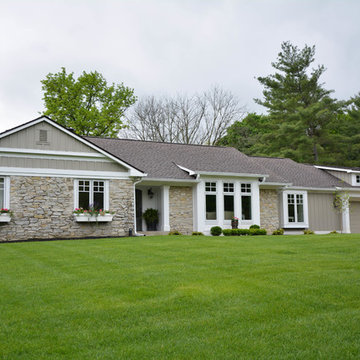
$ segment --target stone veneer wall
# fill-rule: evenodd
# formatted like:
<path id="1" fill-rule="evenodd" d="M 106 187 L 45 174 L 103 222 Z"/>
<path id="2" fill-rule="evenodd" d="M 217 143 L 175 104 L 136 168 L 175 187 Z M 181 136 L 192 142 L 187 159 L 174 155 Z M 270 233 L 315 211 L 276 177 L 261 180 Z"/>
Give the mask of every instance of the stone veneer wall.
<path id="1" fill-rule="evenodd" d="M 134 212 L 133 195 L 133 184 L 131 180 L 110 180 L 110 210 L 115 212 L 113 221 L 108 223 L 77 223 L 72 213 L 74 206 L 74 179 L 55 177 L 30 177 L 12 176 L 10 190 L 10 207 L 13 212 L 13 217 L 10 223 L 0 223 L 0 241 L 53 238 L 70 238 L 112 236 L 122 236 L 128 234 L 128 229 L 133 227 Z"/>
<path id="2" fill-rule="evenodd" d="M 276 190 L 260 189 L 260 219 L 261 227 L 266 229 L 269 235 L 270 234 L 279 227 L 279 214 L 278 193 Z"/>
<path id="3" fill-rule="evenodd" d="M 170 230 L 179 230 L 183 234 L 191 234 L 193 230 L 193 191 L 192 187 L 178 186 L 170 186 L 169 195 Z"/>

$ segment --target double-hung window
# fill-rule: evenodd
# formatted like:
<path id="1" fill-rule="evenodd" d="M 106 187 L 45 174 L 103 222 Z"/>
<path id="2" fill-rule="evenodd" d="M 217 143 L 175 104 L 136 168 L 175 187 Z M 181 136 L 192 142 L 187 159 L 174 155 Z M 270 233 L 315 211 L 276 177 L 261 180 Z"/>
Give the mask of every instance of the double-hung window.
<path id="1" fill-rule="evenodd" d="M 7 208 L 11 207 L 9 205 L 10 185 L 10 181 L 9 177 L 0 177 L 0 208 Z"/>
<path id="2" fill-rule="evenodd" d="M 251 195 L 252 191 L 251 184 L 249 183 L 241 183 L 240 185 L 240 189 L 241 195 L 240 193 L 241 199 L 241 219 L 244 220 L 252 220 L 252 207 L 251 205 L 252 201 L 252 197 Z"/>
<path id="3" fill-rule="evenodd" d="M 75 183 L 76 196 L 75 201 L 75 208 L 79 208 L 88 209 L 93 208 L 97 210 L 108 210 L 108 200 L 107 181 L 101 180 L 77 180 Z"/>
<path id="4" fill-rule="evenodd" d="M 224 220 L 231 220 L 234 216 L 234 183 L 223 183 L 224 206 Z"/>
<path id="5" fill-rule="evenodd" d="M 215 182 L 205 182 L 205 188 L 206 216 L 206 220 L 216 220 L 217 218 L 217 183 Z"/>
<path id="6" fill-rule="evenodd" d="M 307 193 L 303 191 L 285 191 L 283 195 L 284 220 L 284 227 L 308 227 L 307 201 Z"/>

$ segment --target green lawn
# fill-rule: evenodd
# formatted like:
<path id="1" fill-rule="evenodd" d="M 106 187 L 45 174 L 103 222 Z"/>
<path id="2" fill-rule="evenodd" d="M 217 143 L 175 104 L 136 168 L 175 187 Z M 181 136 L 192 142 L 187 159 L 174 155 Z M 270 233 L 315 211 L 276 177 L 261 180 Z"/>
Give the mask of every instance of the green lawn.
<path id="1" fill-rule="evenodd" d="M 360 359 L 360 235 L 329 235 L 303 236 L 195 237 L 176 236 L 0 244 L 0 359 L 268 359 Z"/>

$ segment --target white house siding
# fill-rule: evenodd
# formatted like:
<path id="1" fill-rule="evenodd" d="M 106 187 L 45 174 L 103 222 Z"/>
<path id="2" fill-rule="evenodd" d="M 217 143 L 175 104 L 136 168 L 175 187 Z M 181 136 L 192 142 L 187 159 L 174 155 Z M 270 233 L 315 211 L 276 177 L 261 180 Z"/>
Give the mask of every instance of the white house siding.
<path id="1" fill-rule="evenodd" d="M 133 182 L 129 180 L 109 180 L 110 208 L 115 214 L 112 222 L 106 223 L 77 223 L 72 213 L 74 208 L 74 179 L 60 177 L 10 176 L 10 207 L 13 212 L 13 217 L 9 223 L 0 223 L 0 241 L 22 240 L 29 239 L 73 238 L 111 236 L 122 236 L 128 233 L 129 228 L 133 228 L 134 211 L 133 196 Z"/>

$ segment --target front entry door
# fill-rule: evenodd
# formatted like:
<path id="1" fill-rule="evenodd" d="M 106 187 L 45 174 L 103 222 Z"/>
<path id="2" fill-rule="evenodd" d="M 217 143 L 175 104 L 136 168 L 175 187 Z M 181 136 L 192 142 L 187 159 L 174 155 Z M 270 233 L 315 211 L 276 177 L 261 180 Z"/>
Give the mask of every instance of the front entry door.
<path id="1" fill-rule="evenodd" d="M 142 190 L 136 189 L 135 200 L 136 198 L 136 230 L 138 231 L 142 231 Z"/>

